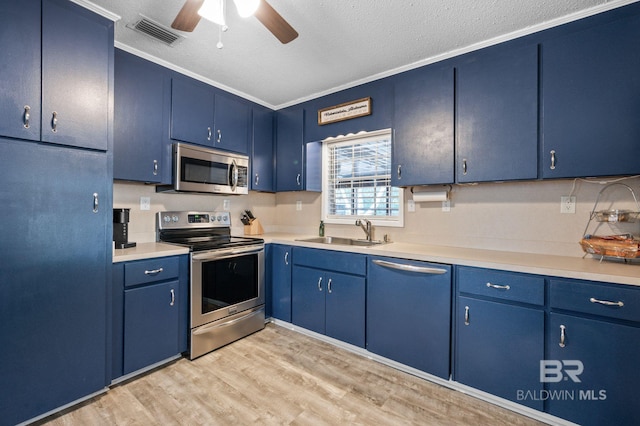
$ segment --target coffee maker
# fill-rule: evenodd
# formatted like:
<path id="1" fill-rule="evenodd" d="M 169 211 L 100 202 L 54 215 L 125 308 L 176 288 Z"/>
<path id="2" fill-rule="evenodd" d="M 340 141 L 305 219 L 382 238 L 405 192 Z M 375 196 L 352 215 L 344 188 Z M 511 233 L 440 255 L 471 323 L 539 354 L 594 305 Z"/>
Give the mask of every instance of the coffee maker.
<path id="1" fill-rule="evenodd" d="M 135 247 L 137 243 L 133 242 L 128 242 L 128 231 L 129 215 L 130 209 L 126 208 L 113 208 L 113 240 L 115 244 L 115 249 L 121 249 Z"/>

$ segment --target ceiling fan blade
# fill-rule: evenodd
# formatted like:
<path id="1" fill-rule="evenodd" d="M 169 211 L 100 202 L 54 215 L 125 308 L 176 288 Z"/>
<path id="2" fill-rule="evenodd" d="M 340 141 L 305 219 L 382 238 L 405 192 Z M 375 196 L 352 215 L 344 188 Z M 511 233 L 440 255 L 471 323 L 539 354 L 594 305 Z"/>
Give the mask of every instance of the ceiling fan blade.
<path id="1" fill-rule="evenodd" d="M 200 21 L 201 17 L 198 13 L 198 11 L 204 2 L 204 0 L 186 0 L 183 6 L 171 25 L 172 28 L 182 31 L 188 32 L 192 32 Z"/>
<path id="2" fill-rule="evenodd" d="M 298 33 L 296 31 L 272 6 L 268 4 L 266 0 L 261 0 L 260 4 L 254 15 L 281 43 L 286 44 L 298 37 Z"/>

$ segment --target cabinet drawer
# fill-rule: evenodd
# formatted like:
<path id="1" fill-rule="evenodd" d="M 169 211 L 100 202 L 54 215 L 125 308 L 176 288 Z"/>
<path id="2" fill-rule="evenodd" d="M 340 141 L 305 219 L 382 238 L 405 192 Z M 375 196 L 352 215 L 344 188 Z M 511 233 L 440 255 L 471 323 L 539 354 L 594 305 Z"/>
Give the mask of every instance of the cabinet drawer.
<path id="1" fill-rule="evenodd" d="M 544 305 L 544 277 L 510 272 L 499 271 L 468 267 L 458 267 L 457 272 L 458 288 L 460 293 L 465 293 L 497 298 L 498 299 L 528 303 L 536 305 Z"/>
<path id="2" fill-rule="evenodd" d="M 156 281 L 160 281 L 175 278 L 179 276 L 179 262 L 178 257 L 165 257 L 161 258 L 145 260 L 130 262 L 125 264 L 125 287 L 137 285 Z"/>
<path id="3" fill-rule="evenodd" d="M 321 269 L 358 275 L 366 275 L 366 256 L 354 253 L 342 252 L 328 250 L 304 248 L 296 246 L 293 250 L 293 264 L 298 265 Z"/>
<path id="4" fill-rule="evenodd" d="M 620 319 L 640 322 L 640 288 L 612 284 L 565 280 L 550 280 L 550 307 Z"/>

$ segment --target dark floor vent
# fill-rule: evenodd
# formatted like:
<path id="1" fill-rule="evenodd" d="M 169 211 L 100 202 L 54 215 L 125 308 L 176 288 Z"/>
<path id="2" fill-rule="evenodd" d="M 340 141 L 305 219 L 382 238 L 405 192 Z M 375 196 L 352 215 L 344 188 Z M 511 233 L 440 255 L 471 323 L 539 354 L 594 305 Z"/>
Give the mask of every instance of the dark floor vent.
<path id="1" fill-rule="evenodd" d="M 147 35 L 170 46 L 174 45 L 183 39 L 183 37 L 173 32 L 167 28 L 141 15 L 141 19 L 134 23 L 127 25 L 127 27 Z"/>

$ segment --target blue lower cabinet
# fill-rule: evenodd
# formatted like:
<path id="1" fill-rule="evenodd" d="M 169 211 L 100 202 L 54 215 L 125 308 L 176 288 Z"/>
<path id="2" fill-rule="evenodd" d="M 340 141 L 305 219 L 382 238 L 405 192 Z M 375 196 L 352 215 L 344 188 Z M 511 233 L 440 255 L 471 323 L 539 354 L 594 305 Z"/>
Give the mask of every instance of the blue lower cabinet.
<path id="1" fill-rule="evenodd" d="M 291 261 L 292 248 L 290 246 L 275 244 L 270 244 L 268 247 L 268 256 L 271 258 L 269 263 L 271 270 L 268 276 L 270 279 L 270 292 L 267 293 L 267 301 L 271 302 L 266 304 L 270 306 L 270 315 L 274 318 L 282 320 L 287 322 L 291 322 L 291 303 L 292 293 L 291 284 L 292 280 Z"/>
<path id="2" fill-rule="evenodd" d="M 451 266 L 398 259 L 371 257 L 368 264 L 367 307 L 366 321 L 367 327 L 367 350 L 385 357 L 445 379 L 449 379 L 450 369 L 450 323 L 451 301 Z"/>
<path id="3" fill-rule="evenodd" d="M 292 271 L 292 323 L 321 334 L 325 334 L 325 300 L 326 284 L 324 271 L 295 265 Z"/>
<path id="4" fill-rule="evenodd" d="M 539 394 L 542 389 L 539 374 L 540 361 L 544 359 L 544 310 L 460 296 L 457 301 L 454 379 L 459 382 L 495 395 L 543 411 L 543 402 L 538 398 L 525 398 L 526 392 Z"/>

